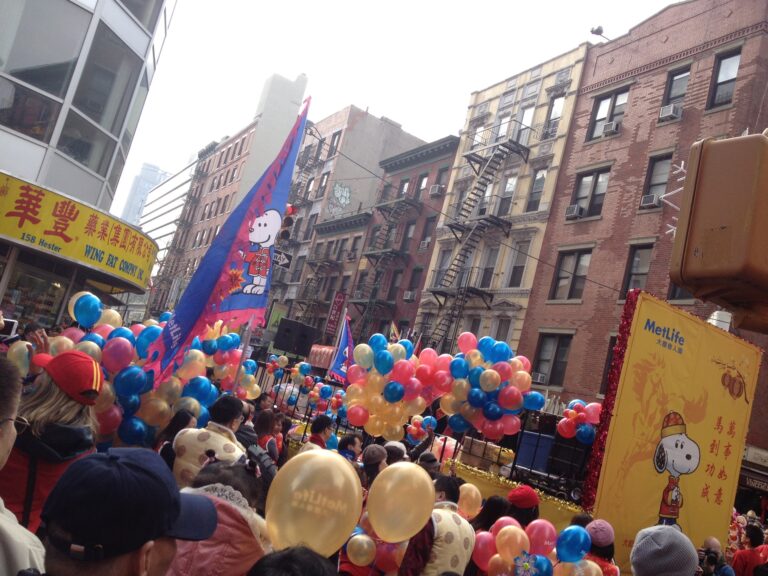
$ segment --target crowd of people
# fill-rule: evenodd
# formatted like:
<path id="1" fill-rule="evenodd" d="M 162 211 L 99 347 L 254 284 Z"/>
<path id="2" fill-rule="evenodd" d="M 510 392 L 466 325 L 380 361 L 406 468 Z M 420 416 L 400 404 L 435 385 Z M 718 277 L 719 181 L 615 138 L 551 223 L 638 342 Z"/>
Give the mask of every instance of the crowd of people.
<path id="1" fill-rule="evenodd" d="M 490 530 L 500 518 L 511 517 L 524 528 L 539 518 L 539 496 L 533 488 L 522 484 L 507 494 L 487 497 L 478 515 L 466 519 L 458 510 L 463 479 L 443 467 L 430 449 L 435 437 L 432 429 L 418 445 L 401 442 L 377 443 L 353 431 L 338 439 L 337 452 L 355 465 L 365 499 L 376 478 L 390 465 L 409 460 L 424 469 L 434 483 L 435 500 L 431 517 L 421 530 L 399 546 L 398 566 L 388 571 L 374 563 L 366 567 L 353 564 L 343 548 L 328 559 L 303 546 L 273 551 L 265 520 L 266 498 L 281 466 L 289 459 L 287 435 L 293 422 L 274 408 L 273 400 L 267 393 L 249 402 L 224 394 L 210 406 L 210 421 L 200 429 L 193 413 L 180 409 L 158 435 L 154 449 L 115 447 L 96 452 L 98 429 L 93 410 L 102 386 L 102 370 L 88 355 L 72 350 L 53 357 L 45 353 L 32 356 L 29 375 L 22 375 L 13 363 L 0 357 L 0 554 L 4 574 L 64 576 L 158 576 L 339 574 L 352 576 L 485 574 L 472 558 L 476 534 Z M 720 576 L 763 576 L 768 573 L 768 548 L 762 527 L 754 516 L 733 518 L 736 537 L 724 549 L 714 536 L 697 548 L 674 526 L 655 526 L 638 532 L 630 557 L 635 576 L 713 574 Z M 614 529 L 607 521 L 580 514 L 571 523 L 586 528 L 592 543 L 586 559 L 595 563 L 604 576 L 620 575 L 614 559 Z M 321 413 L 309 425 L 309 435 L 299 452 L 328 449 L 335 431 L 333 419 Z"/>

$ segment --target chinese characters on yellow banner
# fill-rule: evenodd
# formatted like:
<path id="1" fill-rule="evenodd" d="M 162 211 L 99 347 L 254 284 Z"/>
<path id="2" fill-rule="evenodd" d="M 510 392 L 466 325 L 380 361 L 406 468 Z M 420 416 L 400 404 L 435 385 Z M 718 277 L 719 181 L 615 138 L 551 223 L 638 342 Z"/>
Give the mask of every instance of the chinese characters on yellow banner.
<path id="1" fill-rule="evenodd" d="M 151 238 L 121 221 L 92 207 L 55 192 L 31 184 L 22 180 L 0 173 L 0 237 L 36 248 L 120 278 L 141 289 L 147 288 L 158 247 Z"/>
<path id="2" fill-rule="evenodd" d="M 641 528 L 656 524 L 676 525 L 698 545 L 708 536 L 715 536 L 725 542 L 736 490 L 761 357 L 759 348 L 643 292 L 638 299 L 624 360 L 598 486 L 595 515 L 611 522 L 616 530 L 616 559 L 626 571 L 634 537 Z"/>

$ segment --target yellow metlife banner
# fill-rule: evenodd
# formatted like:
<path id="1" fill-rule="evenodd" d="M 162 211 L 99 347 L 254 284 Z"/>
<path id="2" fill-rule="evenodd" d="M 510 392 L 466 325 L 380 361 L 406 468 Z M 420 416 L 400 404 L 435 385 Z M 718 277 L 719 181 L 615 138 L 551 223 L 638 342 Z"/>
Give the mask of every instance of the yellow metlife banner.
<path id="1" fill-rule="evenodd" d="M 0 237 L 24 245 L 28 245 L 37 249 L 100 271 L 121 279 L 140 289 L 147 288 L 158 247 L 150 237 L 126 223 L 104 212 L 64 195 L 0 172 Z"/>
<path id="2" fill-rule="evenodd" d="M 760 349 L 707 322 L 641 292 L 633 318 L 603 459 L 594 512 L 596 517 L 607 519 L 615 528 L 616 561 L 629 573 L 629 557 L 635 535 L 640 529 L 657 524 L 677 525 L 698 548 L 707 536 L 715 536 L 725 544 L 736 491 L 761 358 Z"/>

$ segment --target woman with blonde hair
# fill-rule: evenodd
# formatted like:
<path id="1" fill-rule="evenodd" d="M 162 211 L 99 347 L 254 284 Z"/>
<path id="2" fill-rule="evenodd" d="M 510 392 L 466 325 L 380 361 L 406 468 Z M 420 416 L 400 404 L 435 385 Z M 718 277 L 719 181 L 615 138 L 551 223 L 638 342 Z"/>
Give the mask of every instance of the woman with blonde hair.
<path id="1" fill-rule="evenodd" d="M 35 533 L 40 525 L 40 514 L 45 499 L 62 474 L 73 461 L 93 451 L 97 427 L 93 406 L 101 389 L 103 380 L 101 368 L 91 357 L 81 351 L 71 350 L 53 357 L 44 353 L 33 356 L 31 364 L 42 369 L 20 404 L 18 414 L 29 422 L 29 428 L 17 438 L 7 463 L 0 477 L 0 496 L 22 525 Z"/>

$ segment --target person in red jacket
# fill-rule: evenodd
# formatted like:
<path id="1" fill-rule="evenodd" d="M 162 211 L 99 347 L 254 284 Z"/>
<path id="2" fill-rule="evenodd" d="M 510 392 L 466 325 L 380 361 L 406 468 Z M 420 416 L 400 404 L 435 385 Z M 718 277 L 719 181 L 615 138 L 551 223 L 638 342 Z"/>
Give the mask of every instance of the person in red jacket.
<path id="1" fill-rule="evenodd" d="M 60 477 L 72 462 L 94 451 L 94 439 L 97 425 L 92 407 L 101 389 L 103 380 L 101 368 L 91 357 L 81 351 L 71 350 L 53 357 L 48 354 L 37 354 L 32 359 L 32 364 L 44 370 L 36 378 L 30 390 L 21 400 L 18 414 L 30 422 L 30 426 L 17 438 L 5 468 L 0 476 L 0 497 L 23 525 L 33 532 L 37 531 L 44 501 Z"/>
<path id="2" fill-rule="evenodd" d="M 752 576 L 755 568 L 768 560 L 764 555 L 765 550 L 763 549 L 764 537 L 763 531 L 758 525 L 752 524 L 748 524 L 745 529 L 744 538 L 745 549 L 737 551 L 732 562 L 732 567 L 736 576 Z"/>

